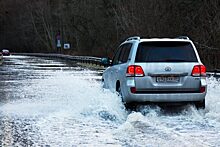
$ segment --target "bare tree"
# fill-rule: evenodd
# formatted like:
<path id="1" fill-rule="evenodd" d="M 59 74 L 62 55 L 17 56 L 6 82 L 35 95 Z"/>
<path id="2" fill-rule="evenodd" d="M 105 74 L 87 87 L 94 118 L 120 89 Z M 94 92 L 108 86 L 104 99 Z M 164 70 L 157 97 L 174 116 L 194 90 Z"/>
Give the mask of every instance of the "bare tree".
<path id="1" fill-rule="evenodd" d="M 135 35 L 150 37 L 175 37 L 179 35 L 188 35 L 195 42 L 204 61 L 210 69 L 219 68 L 220 64 L 218 60 L 220 47 L 220 0 L 180 0 L 176 1 L 170 0 L 163 1 L 159 0 L 100 0 L 93 1 L 89 0 L 36 0 L 38 1 L 22 0 L 17 1 L 11 0 L 0 0 L 0 40 L 1 38 L 0 47 L 9 47 L 21 52 L 55 52 L 56 44 L 56 36 L 57 32 L 61 32 L 61 38 L 62 44 L 67 42 L 71 44 L 72 49 L 65 53 L 77 55 L 84 55 L 107 56 L 112 57 L 119 44 L 128 37 Z"/>

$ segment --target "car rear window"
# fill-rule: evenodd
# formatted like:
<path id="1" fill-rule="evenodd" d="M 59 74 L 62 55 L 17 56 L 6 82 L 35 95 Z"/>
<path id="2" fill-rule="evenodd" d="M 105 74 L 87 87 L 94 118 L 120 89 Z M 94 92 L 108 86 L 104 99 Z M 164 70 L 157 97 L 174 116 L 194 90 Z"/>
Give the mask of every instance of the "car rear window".
<path id="1" fill-rule="evenodd" d="M 143 42 L 139 44 L 136 56 L 136 62 L 196 62 L 198 61 L 194 50 L 190 42 L 182 42 L 172 41 L 166 42 L 162 41 L 164 42 Z"/>

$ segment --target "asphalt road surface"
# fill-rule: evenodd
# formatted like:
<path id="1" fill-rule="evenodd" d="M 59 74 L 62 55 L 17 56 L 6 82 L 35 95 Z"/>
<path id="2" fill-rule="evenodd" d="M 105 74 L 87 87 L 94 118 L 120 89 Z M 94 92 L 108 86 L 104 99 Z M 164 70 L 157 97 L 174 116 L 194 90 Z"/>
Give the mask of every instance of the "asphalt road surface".
<path id="1" fill-rule="evenodd" d="M 125 109 L 118 95 L 102 88 L 101 79 L 101 70 L 84 68 L 79 65 L 74 63 L 70 63 L 60 60 L 23 56 L 11 56 L 5 58 L 4 64 L 0 68 L 0 146 L 61 146 L 65 147 L 80 146 L 177 146 L 220 146 L 220 82 L 214 78 L 207 79 L 209 84 L 207 98 L 207 106 L 205 110 L 198 110 L 191 106 L 187 106 L 172 108 L 160 108 L 157 106 L 139 106 L 136 111 L 132 112 Z"/>

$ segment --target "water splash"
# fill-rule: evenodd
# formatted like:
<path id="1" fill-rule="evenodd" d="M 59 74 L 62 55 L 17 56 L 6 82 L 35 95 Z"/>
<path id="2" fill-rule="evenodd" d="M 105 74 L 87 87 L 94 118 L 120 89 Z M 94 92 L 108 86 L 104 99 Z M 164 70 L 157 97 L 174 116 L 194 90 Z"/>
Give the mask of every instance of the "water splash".
<path id="1" fill-rule="evenodd" d="M 15 142 L 21 146 L 26 144 L 38 146 L 68 146 L 79 145 L 86 146 L 90 145 L 97 146 L 111 145 L 120 146 L 220 146 L 219 138 L 220 136 L 220 92 L 220 81 L 212 77 L 208 79 L 209 86 L 206 101 L 207 105 L 205 110 L 198 110 L 194 107 L 189 105 L 169 111 L 165 111 L 159 107 L 155 106 L 139 106 L 136 112 L 130 112 L 126 111 L 119 97 L 108 90 L 102 88 L 100 81 L 101 78 L 98 71 L 94 71 L 83 69 L 79 67 L 71 67 L 71 70 L 50 70 L 50 66 L 44 69 L 36 69 L 32 74 L 37 76 L 40 74 L 42 78 L 30 78 L 21 82 L 25 84 L 18 84 L 16 90 L 9 95 L 16 98 L 14 100 L 10 99 L 0 106 L 0 114 L 3 118 L 3 122 L 5 127 L 0 129 L 0 136 L 6 132 L 11 132 L 15 134 L 14 140 L 10 140 L 10 137 L 5 139 L 5 142 L 9 141 Z M 24 71 L 28 73 L 27 68 L 20 68 L 19 71 Z M 15 141 L 18 137 L 23 138 L 23 141 Z M 52 61 L 45 61 L 49 64 L 55 65 Z M 26 58 L 21 64 L 27 64 Z M 41 61 L 41 65 L 45 63 Z M 62 62 L 59 66 L 63 66 Z M 13 83 L 17 81 L 9 81 Z M 37 66 L 37 64 L 32 65 Z"/>

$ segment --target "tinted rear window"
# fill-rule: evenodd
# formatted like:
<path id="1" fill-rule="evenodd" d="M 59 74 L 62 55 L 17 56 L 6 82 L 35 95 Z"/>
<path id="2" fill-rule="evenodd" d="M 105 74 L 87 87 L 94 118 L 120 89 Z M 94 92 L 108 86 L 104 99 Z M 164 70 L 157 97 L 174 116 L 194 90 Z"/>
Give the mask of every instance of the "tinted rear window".
<path id="1" fill-rule="evenodd" d="M 136 58 L 136 62 L 196 62 L 198 61 L 194 50 L 190 42 L 173 42 L 169 41 L 171 42 L 144 42 L 140 43 L 137 51 Z"/>

